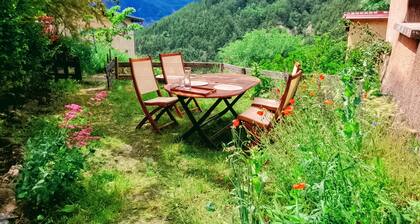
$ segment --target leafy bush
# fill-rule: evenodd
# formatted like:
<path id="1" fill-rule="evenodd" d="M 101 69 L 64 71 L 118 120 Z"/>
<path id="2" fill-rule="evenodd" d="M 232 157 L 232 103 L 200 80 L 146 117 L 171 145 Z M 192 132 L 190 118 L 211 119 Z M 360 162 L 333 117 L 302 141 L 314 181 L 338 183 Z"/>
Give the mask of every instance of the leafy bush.
<path id="1" fill-rule="evenodd" d="M 81 58 L 80 59 L 82 71 L 90 75 L 104 72 L 107 62 L 107 56 L 109 55 L 109 51 L 110 47 L 105 44 L 101 43 L 92 43 L 92 42 L 71 37 L 73 38 L 62 38 L 59 43 L 61 49 L 67 49 L 71 55 Z M 115 49 L 111 48 L 112 57 L 117 57 L 121 61 L 128 61 L 128 55 L 119 51 Z"/>
<path id="2" fill-rule="evenodd" d="M 0 102 L 7 104 L 11 104 L 15 103 L 16 99 L 22 99 L 28 96 L 42 96 L 48 88 L 49 83 L 47 80 L 51 78 L 48 72 L 50 68 L 49 63 L 54 52 L 50 49 L 51 42 L 42 31 L 42 27 L 40 23 L 36 21 L 41 5 L 37 4 L 33 0 L 23 1 L 11 0 L 9 1 L 2 1 L 0 4 L 1 9 L 0 14 L 1 19 L 0 24 L 0 97 Z"/>
<path id="3" fill-rule="evenodd" d="M 264 76 L 261 72 L 261 70 L 258 64 L 254 63 L 256 64 L 253 64 L 252 73 L 252 75 L 260 79 L 261 82 L 254 88 L 254 91 L 253 96 L 261 96 L 265 94 L 268 94 L 274 87 L 275 86 L 273 81 L 271 78 Z"/>
<path id="4" fill-rule="evenodd" d="M 290 71 L 294 62 L 298 61 L 302 63 L 305 73 L 316 72 L 321 72 L 330 74 L 334 74 L 340 71 L 344 67 L 346 43 L 340 40 L 337 41 L 326 35 L 320 36 L 316 36 L 312 39 L 301 36 L 295 36 L 278 29 L 274 29 L 268 30 L 264 29 L 251 32 L 245 35 L 243 39 L 231 43 L 219 51 L 219 58 L 225 62 L 245 66 L 251 66 L 253 62 L 260 64 L 263 69 L 283 71 Z"/>
<path id="5" fill-rule="evenodd" d="M 85 156 L 83 152 L 77 149 L 69 149 L 66 144 L 67 136 L 65 129 L 60 128 L 57 121 L 36 120 L 32 125 L 32 129 L 34 133 L 32 138 L 27 142 L 25 156 L 21 178 L 18 183 L 17 188 L 17 197 L 25 203 L 32 211 L 43 213 L 49 208 L 59 206 L 67 200 L 77 186 L 75 182 L 79 179 L 85 163 Z"/>
<path id="6" fill-rule="evenodd" d="M 391 53 L 391 47 L 389 43 L 383 40 L 377 39 L 375 35 L 368 35 L 365 39 L 360 42 L 355 48 L 351 49 L 348 53 L 348 58 L 346 62 L 346 68 L 342 73 L 349 73 L 354 79 L 362 80 L 364 84 L 363 89 L 366 93 L 370 92 L 375 95 L 380 95 L 380 89 L 381 83 L 379 71 L 381 66 L 383 62 L 383 56 Z"/>
<path id="7" fill-rule="evenodd" d="M 93 53 L 90 66 L 91 66 L 91 74 L 98 73 L 103 73 L 107 63 L 107 56 L 109 53 L 109 47 L 108 47 L 104 44 L 97 43 L 94 45 L 92 45 L 92 49 Z M 117 57 L 119 61 L 123 61 L 127 62 L 129 57 L 126 53 L 121 52 L 115 49 L 111 49 L 112 58 L 113 57 Z"/>

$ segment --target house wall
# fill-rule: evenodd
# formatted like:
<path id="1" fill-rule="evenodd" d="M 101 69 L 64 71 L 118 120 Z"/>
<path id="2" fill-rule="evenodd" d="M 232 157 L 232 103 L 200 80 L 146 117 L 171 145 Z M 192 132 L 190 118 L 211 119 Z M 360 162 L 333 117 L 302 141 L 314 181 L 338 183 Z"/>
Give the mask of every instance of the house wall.
<path id="1" fill-rule="evenodd" d="M 388 21 L 389 26 L 387 28 L 387 36 L 386 40 L 390 42 L 393 46 L 398 40 L 399 34 L 399 32 L 394 29 L 394 25 L 397 23 L 404 22 L 407 14 L 408 6 L 408 0 L 392 0 L 391 2 L 389 14 L 390 15 Z"/>
<path id="2" fill-rule="evenodd" d="M 413 128 L 420 131 L 420 55 L 419 40 L 409 38 L 401 34 L 394 29 L 395 24 L 401 22 L 416 22 L 417 16 L 410 16 L 410 12 L 420 9 L 420 4 L 418 9 L 407 9 L 409 1 L 407 0 L 392 0 L 391 5 L 390 18 L 389 23 L 387 37 L 393 46 L 392 52 L 383 82 L 382 89 L 384 93 L 393 95 L 397 101 L 399 106 L 406 116 L 406 119 Z"/>
<path id="3" fill-rule="evenodd" d="M 136 56 L 135 49 L 135 45 L 134 32 L 132 32 L 128 35 L 132 38 L 128 39 L 120 36 L 115 37 L 112 43 L 112 47 L 124 53 L 127 53 L 130 57 L 134 57 Z M 111 24 L 109 21 L 105 20 L 102 22 L 96 21 L 92 21 L 90 25 L 93 28 L 109 27 Z M 127 25 L 132 24 L 132 22 L 128 20 L 124 21 Z"/>
<path id="4" fill-rule="evenodd" d="M 356 46 L 358 42 L 364 38 L 366 32 L 363 31 L 367 28 L 368 29 L 374 33 L 380 38 L 384 40 L 386 39 L 386 37 L 388 21 L 384 19 L 380 19 L 374 20 L 370 19 L 368 20 L 352 20 L 352 24 L 351 24 L 348 36 L 348 47 L 350 48 Z"/>

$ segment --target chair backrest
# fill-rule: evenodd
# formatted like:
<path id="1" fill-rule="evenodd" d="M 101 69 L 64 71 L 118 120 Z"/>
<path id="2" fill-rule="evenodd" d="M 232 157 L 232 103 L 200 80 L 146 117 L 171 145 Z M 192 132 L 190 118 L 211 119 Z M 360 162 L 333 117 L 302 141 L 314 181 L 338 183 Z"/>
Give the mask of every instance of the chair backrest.
<path id="1" fill-rule="evenodd" d="M 290 100 L 293 99 L 297 91 L 298 86 L 300 82 L 303 72 L 301 69 L 301 65 L 299 63 L 295 63 L 293 71 L 291 75 L 289 75 L 286 83 L 286 87 L 284 92 L 280 100 L 280 105 L 276 112 L 276 118 L 280 117 L 282 113 L 282 111 L 288 107 L 290 103 Z"/>
<path id="2" fill-rule="evenodd" d="M 171 77 L 184 77 L 185 73 L 184 63 L 183 61 L 182 54 L 180 53 L 172 53 L 168 54 L 160 54 L 160 59 L 162 66 L 162 72 L 166 83 L 170 83 L 175 80 L 171 79 Z"/>
<path id="3" fill-rule="evenodd" d="M 153 70 L 153 66 L 151 57 L 145 57 L 147 58 L 131 59 L 130 58 L 131 72 L 133 81 L 137 96 L 138 96 L 139 100 L 141 100 L 141 95 L 144 94 L 152 92 L 158 92 L 158 87 Z"/>

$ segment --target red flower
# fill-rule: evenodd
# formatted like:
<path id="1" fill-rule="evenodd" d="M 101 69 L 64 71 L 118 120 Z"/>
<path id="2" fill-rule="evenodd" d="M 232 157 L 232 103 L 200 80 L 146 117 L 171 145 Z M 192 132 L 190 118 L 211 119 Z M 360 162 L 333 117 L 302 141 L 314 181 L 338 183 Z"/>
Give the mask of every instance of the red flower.
<path id="1" fill-rule="evenodd" d="M 334 101 L 329 99 L 328 99 L 324 101 L 325 106 L 326 105 L 330 105 L 334 104 Z"/>
<path id="2" fill-rule="evenodd" d="M 293 105 L 295 104 L 295 99 L 292 98 L 289 102 L 292 106 Z"/>
<path id="3" fill-rule="evenodd" d="M 276 88 L 276 93 L 280 95 L 281 94 L 281 90 L 278 88 Z"/>
<path id="4" fill-rule="evenodd" d="M 312 91 L 308 94 L 312 97 L 316 96 L 316 93 Z"/>
<path id="5" fill-rule="evenodd" d="M 236 119 L 232 121 L 232 124 L 234 128 L 235 128 L 239 127 L 240 123 L 241 122 L 237 119 Z"/>
<path id="6" fill-rule="evenodd" d="M 282 112 L 284 116 L 288 116 L 293 114 L 293 108 L 294 110 L 293 106 L 289 106 L 285 108 Z"/>
<path id="7" fill-rule="evenodd" d="M 325 75 L 323 74 L 321 74 L 319 78 L 322 82 L 325 78 Z"/>
<path id="8" fill-rule="evenodd" d="M 264 115 L 264 111 L 261 110 L 256 113 L 260 116 L 263 116 Z"/>
<path id="9" fill-rule="evenodd" d="M 306 186 L 306 184 L 302 182 L 303 183 L 294 184 L 292 188 L 295 190 L 304 190 Z"/>

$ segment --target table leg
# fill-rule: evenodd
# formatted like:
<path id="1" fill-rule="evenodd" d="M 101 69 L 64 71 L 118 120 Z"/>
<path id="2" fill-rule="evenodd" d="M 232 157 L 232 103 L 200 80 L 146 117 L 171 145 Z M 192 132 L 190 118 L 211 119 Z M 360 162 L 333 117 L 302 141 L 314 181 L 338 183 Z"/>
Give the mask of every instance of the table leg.
<path id="1" fill-rule="evenodd" d="M 211 114 L 214 109 L 219 105 L 222 100 L 223 99 L 217 99 L 216 101 L 208 111 L 197 121 L 189 108 L 187 102 L 185 102 L 186 97 L 178 97 L 180 102 L 184 109 L 187 115 L 192 123 L 193 127 L 189 129 L 186 133 L 181 136 L 182 141 L 183 140 L 187 138 L 193 134 L 194 132 L 198 132 L 199 135 L 209 144 L 214 146 L 214 145 L 210 140 L 206 134 L 201 129 L 202 125 Z"/>
<path id="2" fill-rule="evenodd" d="M 224 110 L 213 116 L 202 124 L 202 126 L 204 126 L 211 122 L 220 118 L 226 114 L 227 112 L 231 111 L 235 118 L 238 116 L 236 112 L 233 108 L 233 107 L 239 100 L 243 95 L 242 93 L 241 95 L 239 95 L 231 102 L 230 103 L 227 99 L 223 99 L 227 107 Z"/>
<path id="3" fill-rule="evenodd" d="M 230 111 L 236 118 L 238 115 L 233 107 L 239 100 L 244 94 L 238 95 L 231 103 L 227 98 L 223 99 L 221 98 L 216 100 L 216 101 L 199 120 L 195 118 L 188 106 L 189 101 L 188 98 L 178 96 L 180 102 L 192 124 L 194 126 L 191 128 L 180 137 L 180 139 L 184 140 L 189 137 L 195 132 L 196 132 L 208 143 L 213 146 L 214 146 L 210 139 L 204 132 L 201 127 L 203 127 L 213 120 L 217 119 L 221 117 Z M 227 107 L 221 112 L 212 117 L 213 118 L 208 119 L 211 114 L 222 101 L 224 101 Z"/>

